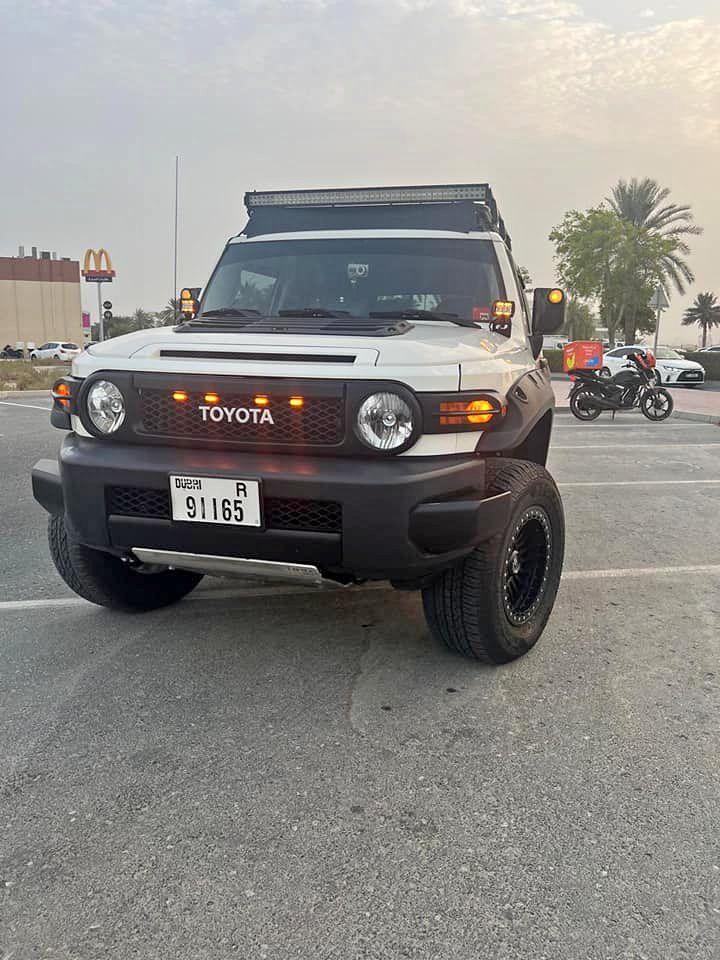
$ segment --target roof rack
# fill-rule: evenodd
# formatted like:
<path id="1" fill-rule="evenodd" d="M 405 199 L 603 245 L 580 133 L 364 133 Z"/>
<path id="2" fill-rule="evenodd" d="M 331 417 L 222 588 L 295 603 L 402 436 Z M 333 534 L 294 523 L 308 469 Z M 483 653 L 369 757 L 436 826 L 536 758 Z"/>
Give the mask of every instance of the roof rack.
<path id="1" fill-rule="evenodd" d="M 511 241 L 489 184 L 460 184 L 372 187 L 269 191 L 250 191 L 245 194 L 244 202 L 251 219 L 256 211 L 269 208 L 295 209 L 302 208 L 373 207 L 468 203 L 481 210 L 488 229 L 497 231 L 510 248 Z"/>

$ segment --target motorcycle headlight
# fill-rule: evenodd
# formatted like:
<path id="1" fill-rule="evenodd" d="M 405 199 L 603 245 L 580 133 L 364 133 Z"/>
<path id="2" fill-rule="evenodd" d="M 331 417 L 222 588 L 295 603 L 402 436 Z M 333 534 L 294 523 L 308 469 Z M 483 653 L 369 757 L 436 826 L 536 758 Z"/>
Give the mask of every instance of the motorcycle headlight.
<path id="1" fill-rule="evenodd" d="M 87 412 L 91 421 L 98 431 L 104 434 L 111 434 L 118 430 L 125 419 L 126 411 L 124 398 L 121 391 L 114 383 L 104 380 L 100 380 L 92 384 L 87 394 L 86 403 Z"/>
<path id="2" fill-rule="evenodd" d="M 357 419 L 357 432 L 362 441 L 375 450 L 384 451 L 392 451 L 404 446 L 412 436 L 414 428 L 413 413 L 408 403 L 397 394 L 389 392 L 380 392 L 367 397 L 359 408 Z"/>

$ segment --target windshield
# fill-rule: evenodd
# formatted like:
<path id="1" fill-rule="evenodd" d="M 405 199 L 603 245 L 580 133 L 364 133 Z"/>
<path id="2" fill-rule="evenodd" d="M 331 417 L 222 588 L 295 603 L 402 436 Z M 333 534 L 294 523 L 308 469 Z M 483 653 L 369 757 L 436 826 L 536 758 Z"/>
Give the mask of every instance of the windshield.
<path id="1" fill-rule="evenodd" d="M 655 353 L 656 358 L 664 360 L 677 359 L 684 359 L 681 354 L 671 348 L 663 347 L 658 347 Z"/>
<path id="2" fill-rule="evenodd" d="M 253 310 L 265 315 L 276 315 L 283 311 L 327 310 L 358 316 L 387 311 L 430 311 L 454 315 L 469 321 L 488 322 L 493 301 L 506 297 L 492 241 L 483 240 L 406 238 L 393 237 L 240 242 L 228 245 L 203 297 L 202 314 L 220 310 Z"/>

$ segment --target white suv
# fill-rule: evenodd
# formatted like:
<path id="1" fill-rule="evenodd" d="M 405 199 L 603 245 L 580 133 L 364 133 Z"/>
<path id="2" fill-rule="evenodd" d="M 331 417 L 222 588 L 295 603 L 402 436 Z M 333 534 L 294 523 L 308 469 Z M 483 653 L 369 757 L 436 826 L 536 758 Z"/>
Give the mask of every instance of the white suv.
<path id="1" fill-rule="evenodd" d="M 140 331 L 88 347 L 54 388 L 53 425 L 68 431 L 57 461 L 40 461 L 33 470 L 33 494 L 49 513 L 49 547 L 58 572 L 73 590 L 92 602 L 122 610 L 152 609 L 176 602 L 208 574 L 283 580 L 315 587 L 339 587 L 366 580 L 387 580 L 399 590 L 420 590 L 431 634 L 460 653 L 499 664 L 526 654 L 542 634 L 559 586 L 564 548 L 563 508 L 557 488 L 545 467 L 553 419 L 554 396 L 547 366 L 540 358 L 543 336 L 562 327 L 565 315 L 565 295 L 558 289 L 536 289 L 529 312 L 508 235 L 489 186 L 481 185 L 248 193 L 249 223 L 226 246 L 202 297 L 189 287 L 180 294 L 184 321 L 173 327 Z"/>
<path id="2" fill-rule="evenodd" d="M 39 347 L 33 348 L 30 352 L 30 360 L 37 360 L 49 359 L 70 361 L 76 357 L 82 352 L 80 347 L 75 342 L 66 342 L 57 340 L 46 342 Z"/>

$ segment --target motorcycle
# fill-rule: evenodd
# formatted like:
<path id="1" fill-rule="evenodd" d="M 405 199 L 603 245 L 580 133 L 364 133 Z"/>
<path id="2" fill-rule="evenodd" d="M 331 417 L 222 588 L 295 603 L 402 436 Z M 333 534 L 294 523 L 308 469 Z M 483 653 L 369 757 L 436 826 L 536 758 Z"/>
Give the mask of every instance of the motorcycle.
<path id="1" fill-rule="evenodd" d="M 639 352 L 628 356 L 627 360 L 634 368 L 621 371 L 609 379 L 600 377 L 592 370 L 573 370 L 572 375 L 574 382 L 570 394 L 570 410 L 577 419 L 587 422 L 597 419 L 604 410 L 613 411 L 613 420 L 616 411 L 638 407 L 646 418 L 654 422 L 664 421 L 672 414 L 674 406 L 673 397 L 666 389 L 658 386 L 653 368 Z"/>
<path id="2" fill-rule="evenodd" d="M 24 354 L 22 349 L 12 348 L 9 344 L 0 350 L 0 359 L 23 359 Z"/>

